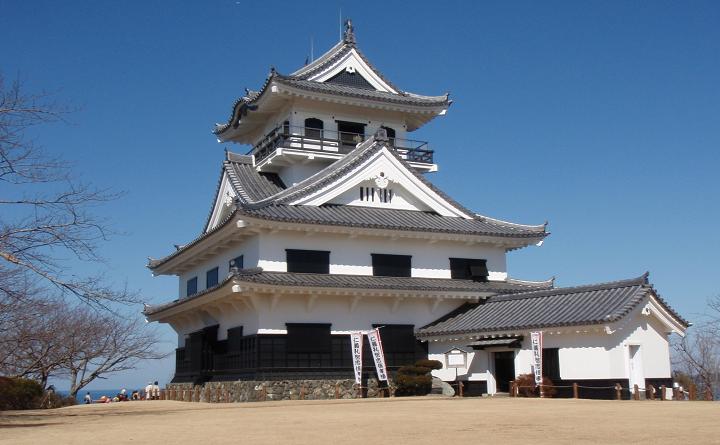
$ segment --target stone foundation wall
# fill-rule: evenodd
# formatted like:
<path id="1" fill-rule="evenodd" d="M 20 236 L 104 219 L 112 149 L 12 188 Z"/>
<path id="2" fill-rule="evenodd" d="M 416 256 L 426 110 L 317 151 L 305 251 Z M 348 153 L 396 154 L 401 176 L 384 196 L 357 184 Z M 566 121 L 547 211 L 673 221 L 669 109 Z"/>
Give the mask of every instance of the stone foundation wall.
<path id="1" fill-rule="evenodd" d="M 344 399 L 359 398 L 364 397 L 354 386 L 354 380 L 347 379 L 343 380 L 289 380 L 267 381 L 241 381 L 209 382 L 197 387 L 190 383 L 172 383 L 167 385 L 164 394 L 164 398 L 172 400 L 208 402 L 245 402 L 279 400 L 315 400 L 340 398 Z M 388 390 L 379 390 L 377 379 L 368 379 L 365 398 L 388 397 Z"/>

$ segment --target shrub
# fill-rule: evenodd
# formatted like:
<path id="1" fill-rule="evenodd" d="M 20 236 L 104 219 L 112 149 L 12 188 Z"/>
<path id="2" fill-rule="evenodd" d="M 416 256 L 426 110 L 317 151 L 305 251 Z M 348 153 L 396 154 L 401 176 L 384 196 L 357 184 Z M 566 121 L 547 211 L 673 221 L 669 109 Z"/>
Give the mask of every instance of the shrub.
<path id="1" fill-rule="evenodd" d="M 515 382 L 518 387 L 518 396 L 523 397 L 539 397 L 539 389 L 535 385 L 535 378 L 533 374 L 521 374 L 515 380 Z M 550 398 L 554 396 L 557 391 L 552 382 L 549 378 L 543 376 L 543 389 L 544 397 Z"/>
<path id="2" fill-rule="evenodd" d="M 53 393 L 49 393 L 43 398 L 43 402 L 41 408 L 58 408 L 68 406 L 76 405 L 77 401 L 74 397 L 70 396 L 66 396 L 64 397 L 54 392 Z"/>
<path id="3" fill-rule="evenodd" d="M 433 369 L 441 369 L 443 365 L 440 361 L 423 359 L 418 361 L 413 365 L 408 365 L 401 367 L 398 371 L 396 378 L 396 387 L 395 396 L 410 396 L 425 395 L 429 394 L 432 388 L 432 378 L 430 374 Z"/>
<path id="4" fill-rule="evenodd" d="M 39 408 L 43 397 L 43 389 L 40 384 L 32 380 L 17 378 L 0 377 L 0 410 L 12 410 L 35 409 Z"/>
<path id="5" fill-rule="evenodd" d="M 443 367 L 443 363 L 437 360 L 421 359 L 421 360 L 416 361 L 415 366 L 428 368 L 432 370 L 436 370 L 444 368 Z"/>

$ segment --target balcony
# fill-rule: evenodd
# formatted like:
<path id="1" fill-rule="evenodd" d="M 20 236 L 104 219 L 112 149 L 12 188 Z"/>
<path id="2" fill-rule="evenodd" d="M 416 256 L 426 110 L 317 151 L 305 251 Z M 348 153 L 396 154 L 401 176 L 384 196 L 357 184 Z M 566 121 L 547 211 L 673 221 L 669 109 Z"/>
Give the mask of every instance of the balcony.
<path id="1" fill-rule="evenodd" d="M 338 159 L 353 150 L 357 145 L 371 136 L 356 133 L 332 131 L 313 128 L 281 125 L 271 131 L 260 141 L 253 148 L 250 153 L 254 156 L 255 164 L 259 166 L 266 163 L 277 153 L 279 148 L 285 149 L 305 155 L 317 154 L 330 159 Z M 433 150 L 429 149 L 427 142 L 395 138 L 390 137 L 389 142 L 390 146 L 404 159 L 417 168 L 432 170 L 434 166 L 433 159 Z"/>

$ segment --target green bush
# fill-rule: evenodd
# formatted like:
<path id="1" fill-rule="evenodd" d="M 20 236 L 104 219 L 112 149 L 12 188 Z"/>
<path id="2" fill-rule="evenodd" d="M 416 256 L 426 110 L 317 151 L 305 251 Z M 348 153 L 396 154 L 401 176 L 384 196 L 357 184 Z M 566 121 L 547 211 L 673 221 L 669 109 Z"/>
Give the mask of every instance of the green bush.
<path id="1" fill-rule="evenodd" d="M 443 365 L 439 361 L 423 359 L 418 361 L 413 365 L 408 365 L 401 367 L 398 371 L 396 378 L 396 387 L 395 396 L 412 396 L 425 395 L 429 394 L 432 388 L 432 378 L 430 374 L 433 369 L 441 369 Z"/>
<path id="2" fill-rule="evenodd" d="M 432 370 L 436 370 L 444 368 L 443 367 L 443 363 L 437 360 L 421 359 L 421 360 L 416 361 L 415 366 L 428 368 Z"/>
<path id="3" fill-rule="evenodd" d="M 7 410 L 12 410 L 35 409 L 39 408 L 43 397 L 43 389 L 41 385 L 34 381 L 26 379 L 14 378 L 0 377 L 0 411 Z"/>

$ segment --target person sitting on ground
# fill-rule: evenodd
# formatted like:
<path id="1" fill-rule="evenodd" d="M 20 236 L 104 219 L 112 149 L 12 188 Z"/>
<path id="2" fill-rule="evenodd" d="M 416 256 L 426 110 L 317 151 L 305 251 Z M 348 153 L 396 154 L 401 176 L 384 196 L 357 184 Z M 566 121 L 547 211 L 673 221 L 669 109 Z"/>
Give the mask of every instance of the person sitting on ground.
<path id="1" fill-rule="evenodd" d="M 135 401 L 140 400 L 140 396 L 138 390 L 134 390 L 131 395 L 131 400 Z"/>

